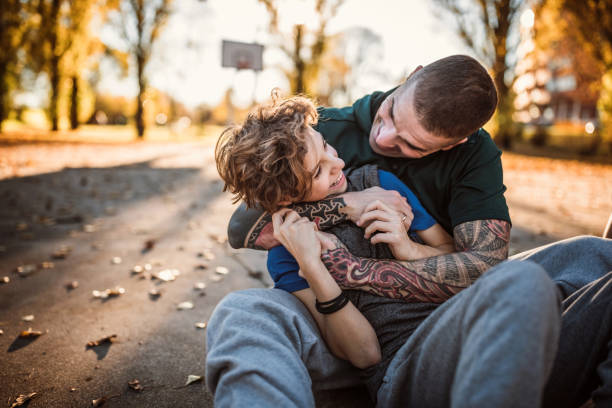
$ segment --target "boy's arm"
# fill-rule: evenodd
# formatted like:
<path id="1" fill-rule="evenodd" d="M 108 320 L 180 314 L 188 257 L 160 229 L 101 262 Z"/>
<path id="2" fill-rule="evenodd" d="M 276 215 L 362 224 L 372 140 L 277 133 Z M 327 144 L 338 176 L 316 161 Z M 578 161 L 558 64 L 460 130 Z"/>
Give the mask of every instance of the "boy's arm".
<path id="1" fill-rule="evenodd" d="M 381 260 L 357 257 L 351 254 L 339 240 L 334 239 L 334 248 L 325 250 L 321 256 L 324 264 L 341 287 L 348 289 L 361 289 L 382 296 L 410 301 L 441 303 L 470 285 L 491 267 L 507 258 L 511 225 L 507 222 L 500 220 L 478 220 L 457 225 L 454 230 L 454 240 L 456 249 L 461 252 L 412 261 Z"/>
<path id="2" fill-rule="evenodd" d="M 363 210 L 368 204 L 376 200 L 384 201 L 387 205 L 399 212 L 406 213 L 411 211 L 405 198 L 396 191 L 389 191 L 376 186 L 362 191 L 346 193 L 333 198 L 329 198 L 315 202 L 296 204 L 290 207 L 300 215 L 316 223 L 322 231 L 346 220 L 357 221 Z M 230 244 L 234 248 L 268 249 L 280 244 L 274 239 L 270 215 L 261 210 L 249 209 L 242 203 L 231 217 L 228 227 L 228 236 Z"/>

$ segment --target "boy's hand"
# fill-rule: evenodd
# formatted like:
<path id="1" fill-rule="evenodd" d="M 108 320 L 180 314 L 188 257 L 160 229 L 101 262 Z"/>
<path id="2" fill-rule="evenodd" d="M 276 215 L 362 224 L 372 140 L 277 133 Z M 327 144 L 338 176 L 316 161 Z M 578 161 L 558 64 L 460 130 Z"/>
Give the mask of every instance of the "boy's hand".
<path id="1" fill-rule="evenodd" d="M 365 211 L 366 207 L 377 201 L 383 202 L 391 209 L 400 214 L 412 214 L 412 210 L 408 203 L 406 198 L 396 191 L 392 190 L 386 190 L 380 187 L 372 187 L 361 191 L 342 194 L 346 205 L 341 211 L 346 213 L 350 220 L 361 226 L 359 222 L 361 217 Z"/>
<path id="2" fill-rule="evenodd" d="M 278 211 L 272 215 L 272 219 L 274 231 L 274 237 L 292 254 L 299 264 L 302 269 L 316 262 L 320 262 L 321 244 L 317 236 L 317 229 L 316 224 L 304 217 L 300 217 L 295 211 L 286 208 Z"/>

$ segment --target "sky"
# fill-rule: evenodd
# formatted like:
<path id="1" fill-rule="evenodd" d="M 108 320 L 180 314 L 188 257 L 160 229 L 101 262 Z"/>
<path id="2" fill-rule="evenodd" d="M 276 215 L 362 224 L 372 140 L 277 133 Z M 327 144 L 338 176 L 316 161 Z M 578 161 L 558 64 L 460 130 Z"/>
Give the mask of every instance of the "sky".
<path id="1" fill-rule="evenodd" d="M 263 101 L 275 86 L 288 93 L 288 82 L 275 66 L 279 61 L 279 55 L 272 45 L 267 29 L 268 15 L 264 7 L 255 0 L 175 0 L 175 10 L 158 42 L 148 70 L 151 85 L 168 93 L 191 108 L 201 104 L 216 105 L 221 101 L 227 89 L 233 86 L 233 102 L 240 106 L 247 106 L 252 100 Z M 445 56 L 458 53 L 470 53 L 453 32 L 448 22 L 435 15 L 431 2 L 419 0 L 346 0 L 328 27 L 328 34 L 334 34 L 355 26 L 367 27 L 382 38 L 382 55 L 380 67 L 386 74 L 375 81 L 360 85 L 359 89 L 369 92 L 394 86 L 399 78 L 413 70 L 419 64 L 423 65 Z M 221 68 L 221 43 L 223 39 L 264 44 L 264 70 L 256 74 L 252 71 Z M 290 20 L 309 26 L 311 0 L 283 0 L 281 29 L 289 34 L 291 26 Z M 135 79 L 131 77 L 120 79 L 111 67 L 105 65 L 102 80 L 99 85 L 101 91 L 128 96 L 136 95 Z"/>

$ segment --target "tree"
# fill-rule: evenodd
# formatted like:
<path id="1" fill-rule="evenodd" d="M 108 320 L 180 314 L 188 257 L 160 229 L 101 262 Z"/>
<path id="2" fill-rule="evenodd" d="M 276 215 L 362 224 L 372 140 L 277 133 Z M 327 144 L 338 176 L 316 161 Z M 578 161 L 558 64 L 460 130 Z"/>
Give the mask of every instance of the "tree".
<path id="1" fill-rule="evenodd" d="M 518 44 L 518 39 L 510 35 L 518 23 L 518 17 L 523 4 L 523 0 L 471 0 L 467 1 L 455 0 L 433 0 L 440 6 L 451 14 L 455 18 L 457 32 L 465 44 L 472 49 L 478 59 L 482 61 L 490 69 L 498 91 L 499 101 L 497 116 L 497 133 L 496 138 L 504 148 L 511 147 L 514 134 L 512 121 L 513 101 L 512 86 L 515 79 L 514 72 L 515 63 L 512 58 Z"/>
<path id="2" fill-rule="evenodd" d="M 167 21 L 171 11 L 171 0 L 123 0 L 120 5 L 119 12 L 114 21 L 115 26 L 119 28 L 127 45 L 128 51 L 135 63 L 138 89 L 135 119 L 138 138 L 143 138 L 145 130 L 144 111 L 144 96 L 148 85 L 145 70 L 151 56 L 154 45 Z"/>
<path id="3" fill-rule="evenodd" d="M 318 77 L 322 64 L 322 58 L 328 44 L 329 38 L 326 32 L 328 23 L 337 13 L 344 0 L 316 0 L 314 5 L 317 18 L 317 26 L 311 34 L 303 23 L 294 25 L 291 41 L 285 41 L 285 35 L 279 30 L 279 0 L 259 0 L 266 8 L 270 17 L 269 29 L 270 33 L 280 39 L 278 47 L 291 61 L 291 69 L 284 70 L 284 74 L 289 79 L 292 94 L 313 94 L 313 87 Z"/>
<path id="4" fill-rule="evenodd" d="M 582 2 L 577 2 L 569 0 L 548 0 L 547 5 L 556 8 L 559 14 L 566 18 L 566 29 L 569 35 L 574 35 L 584 48 L 601 67 L 603 74 L 600 82 L 601 90 L 598 104 L 598 108 L 606 139 L 612 148 L 612 2 L 608 0 L 590 0 Z"/>
<path id="5" fill-rule="evenodd" d="M 31 4 L 20 0 L 2 0 L 0 4 L 0 116 L 0 133 L 2 130 L 2 123 L 8 116 L 10 105 L 9 92 L 14 88 L 19 76 L 19 53 L 23 48 L 27 38 L 27 34 L 32 25 L 36 20 L 33 15 Z"/>

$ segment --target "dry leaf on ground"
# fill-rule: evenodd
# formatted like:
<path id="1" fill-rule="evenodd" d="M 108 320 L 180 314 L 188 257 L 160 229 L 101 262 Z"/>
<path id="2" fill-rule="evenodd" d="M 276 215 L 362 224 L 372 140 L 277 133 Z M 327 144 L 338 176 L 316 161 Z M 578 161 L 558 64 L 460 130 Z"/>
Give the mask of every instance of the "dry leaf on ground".
<path id="1" fill-rule="evenodd" d="M 20 332 L 19 337 L 20 338 L 35 338 L 40 336 L 44 333 L 41 331 L 32 330 L 32 328 L 28 328 L 27 330 Z"/>
<path id="2" fill-rule="evenodd" d="M 121 264 L 122 262 L 122 258 L 117 256 L 116 256 L 112 258 L 111 261 L 112 264 Z"/>
<path id="3" fill-rule="evenodd" d="M 116 287 L 113 289 L 106 289 L 103 291 L 93 290 L 92 293 L 93 297 L 96 298 L 105 299 L 111 297 L 116 297 L 121 295 L 125 293 L 126 291 L 124 288 L 120 287 Z"/>
<path id="4" fill-rule="evenodd" d="M 207 323 L 203 322 L 197 322 L 196 324 L 195 322 L 195 327 L 199 329 L 205 329 L 207 327 Z"/>
<path id="5" fill-rule="evenodd" d="M 19 395 L 15 400 L 10 407 L 11 408 L 19 407 L 22 406 L 31 400 L 38 395 L 36 392 L 32 392 L 34 393 Z"/>
<path id="6" fill-rule="evenodd" d="M 226 275 L 229 273 L 229 269 L 227 267 L 221 266 L 217 266 L 215 270 L 216 273 L 222 275 Z"/>
<path id="7" fill-rule="evenodd" d="M 10 278 L 7 276 L 5 276 L 0 279 L 0 283 L 4 284 L 8 284 L 10 282 Z"/>
<path id="8" fill-rule="evenodd" d="M 34 320 L 34 315 L 30 314 L 31 315 L 26 315 L 22 317 L 22 320 L 28 322 L 30 322 Z"/>
<path id="9" fill-rule="evenodd" d="M 189 301 L 185 301 L 178 304 L 177 307 L 178 310 L 186 310 L 195 308 L 193 303 Z"/>
<path id="10" fill-rule="evenodd" d="M 63 245 L 57 250 L 52 254 L 52 258 L 55 259 L 66 259 L 68 255 L 72 252 L 72 248 L 68 246 Z"/>
<path id="11" fill-rule="evenodd" d="M 144 389 L 140 383 L 138 379 L 134 379 L 128 382 L 128 384 L 129 388 L 135 391 L 141 392 Z"/>
<path id="12" fill-rule="evenodd" d="M 72 290 L 77 288 L 79 285 L 78 281 L 74 281 L 70 282 L 65 285 L 68 290 Z"/>
<path id="13" fill-rule="evenodd" d="M 188 375 L 188 377 L 185 386 L 189 385 L 193 383 L 202 381 L 203 377 L 202 376 L 192 375 Z"/>
<path id="14" fill-rule="evenodd" d="M 206 288 L 206 284 L 202 282 L 196 282 L 194 285 L 194 289 L 200 291 L 205 289 Z"/>
<path id="15" fill-rule="evenodd" d="M 97 340 L 87 342 L 87 347 L 94 347 L 99 346 L 105 344 L 113 343 L 117 337 L 116 333 L 111 335 L 107 336 Z"/>
<path id="16" fill-rule="evenodd" d="M 173 281 L 177 278 L 176 277 L 180 275 L 180 272 L 176 269 L 165 269 L 152 275 L 152 278 L 158 279 L 165 282 Z"/>
<path id="17" fill-rule="evenodd" d="M 17 267 L 17 272 L 20 276 L 25 277 L 30 275 L 36 271 L 38 267 L 34 264 L 25 264 L 27 265 L 22 265 Z"/>

